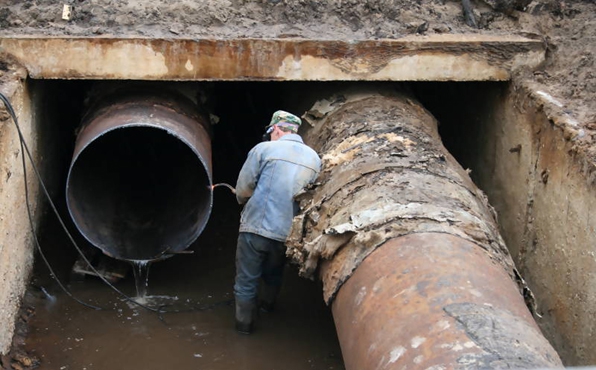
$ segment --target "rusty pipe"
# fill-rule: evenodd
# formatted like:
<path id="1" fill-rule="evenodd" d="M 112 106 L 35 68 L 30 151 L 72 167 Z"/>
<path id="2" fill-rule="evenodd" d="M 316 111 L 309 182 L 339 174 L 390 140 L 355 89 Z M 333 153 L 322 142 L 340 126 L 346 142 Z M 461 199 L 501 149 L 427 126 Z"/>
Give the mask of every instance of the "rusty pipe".
<path id="1" fill-rule="evenodd" d="M 367 257 L 340 290 L 332 305 L 333 316 L 347 369 L 409 369 L 500 368 L 523 369 L 561 367 L 558 355 L 542 335 L 515 284 L 501 266 L 492 262 L 488 256 L 473 243 L 449 234 L 424 233 L 407 235 L 390 240 Z"/>
<path id="2" fill-rule="evenodd" d="M 302 211 L 294 220 L 287 242 L 289 256 L 300 265 L 302 276 L 322 278 L 324 300 L 331 305 L 347 369 L 419 369 L 560 367 L 561 363 L 556 353 L 539 331 L 526 304 L 532 305 L 531 293 L 519 275 L 500 235 L 494 213 L 483 193 L 474 185 L 468 174 L 442 145 L 435 118 L 405 91 L 384 91 L 370 92 L 357 90 L 344 92 L 319 101 L 303 117 L 309 127 L 303 134 L 305 141 L 322 155 L 322 168 L 316 186 L 298 197 Z"/>
<path id="3" fill-rule="evenodd" d="M 69 212 L 77 228 L 90 243 L 112 257 L 124 260 L 154 260 L 182 251 L 198 238 L 207 223 L 212 207 L 211 145 L 207 122 L 194 103 L 182 96 L 171 92 L 166 94 L 152 94 L 128 92 L 113 95 L 90 110 L 77 137 L 66 185 L 66 199 Z"/>

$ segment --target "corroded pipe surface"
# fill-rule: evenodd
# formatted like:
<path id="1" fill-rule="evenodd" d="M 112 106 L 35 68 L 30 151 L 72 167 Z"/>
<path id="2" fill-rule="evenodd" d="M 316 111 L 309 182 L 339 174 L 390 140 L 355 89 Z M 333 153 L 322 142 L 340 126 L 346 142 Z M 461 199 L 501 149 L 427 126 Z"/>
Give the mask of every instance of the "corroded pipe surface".
<path id="1" fill-rule="evenodd" d="M 212 208 L 211 145 L 206 122 L 193 103 L 173 94 L 163 97 L 134 94 L 114 98 L 96 108 L 89 114 L 78 136 L 67 179 L 66 196 L 69 211 L 75 224 L 87 240 L 110 256 L 127 260 L 155 260 L 185 249 L 199 236 L 206 224 Z"/>
<path id="2" fill-rule="evenodd" d="M 394 91 L 375 92 L 348 91 L 318 102 L 304 117 L 311 127 L 304 135 L 305 141 L 321 154 L 323 166 L 316 186 L 299 196 L 302 212 L 294 221 L 292 231 L 287 241 L 289 254 L 300 266 L 302 275 L 309 277 L 319 276 L 323 283 L 325 301 L 332 306 L 347 369 L 421 369 L 557 367 L 561 365 L 557 354 L 539 332 L 525 303 L 533 309 L 533 296 L 518 273 L 499 233 L 494 213 L 483 193 L 474 185 L 467 173 L 442 145 L 435 119 L 409 93 Z"/>
<path id="3" fill-rule="evenodd" d="M 514 369 L 547 368 L 561 366 L 558 356 L 538 328 L 515 284 L 501 266 L 493 263 L 483 251 L 464 239 L 446 234 L 426 233 L 393 238 L 367 257 L 340 290 L 331 307 L 347 369 L 479 369 L 510 368 Z"/>

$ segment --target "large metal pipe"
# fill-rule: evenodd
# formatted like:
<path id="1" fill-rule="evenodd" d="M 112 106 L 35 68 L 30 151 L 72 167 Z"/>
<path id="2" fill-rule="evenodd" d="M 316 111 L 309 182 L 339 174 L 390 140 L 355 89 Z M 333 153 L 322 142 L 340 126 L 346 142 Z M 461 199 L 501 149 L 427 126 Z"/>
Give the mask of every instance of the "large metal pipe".
<path id="1" fill-rule="evenodd" d="M 87 240 L 110 256 L 125 260 L 156 260 L 185 249 L 199 236 L 206 224 L 212 208 L 211 146 L 207 121 L 191 101 L 174 93 L 149 95 L 131 92 L 112 96 L 92 109 L 84 121 L 76 142 L 66 186 L 66 198 L 69 211 L 76 226 Z"/>
<path id="2" fill-rule="evenodd" d="M 494 213 L 483 193 L 475 187 L 468 175 L 442 145 L 435 119 L 410 95 L 404 92 L 387 91 L 382 93 L 348 92 L 319 101 L 304 117 L 311 127 L 304 134 L 305 141 L 321 154 L 323 165 L 316 187 L 299 196 L 302 212 L 295 220 L 288 240 L 289 254 L 301 267 L 301 274 L 308 277 L 319 276 L 323 282 L 324 299 L 331 305 L 347 369 L 553 368 L 561 366 L 560 358 L 540 332 L 526 304 L 533 306 L 531 293 L 518 273 L 499 233 Z"/>
<path id="3" fill-rule="evenodd" d="M 420 233 L 391 239 L 366 258 L 340 290 L 332 305 L 333 315 L 347 369 L 480 369 L 524 369 L 549 368 L 560 366 L 558 356 L 538 328 L 515 284 L 501 266 L 493 263 L 477 245 L 458 237 L 440 233 Z"/>

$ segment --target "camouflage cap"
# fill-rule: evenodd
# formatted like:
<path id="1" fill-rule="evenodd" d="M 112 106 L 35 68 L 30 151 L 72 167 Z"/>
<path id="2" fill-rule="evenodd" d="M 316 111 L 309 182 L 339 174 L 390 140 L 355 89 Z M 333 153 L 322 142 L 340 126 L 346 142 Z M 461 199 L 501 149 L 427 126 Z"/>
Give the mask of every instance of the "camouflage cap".
<path id="1" fill-rule="evenodd" d="M 289 128 L 294 132 L 297 132 L 299 127 L 302 123 L 300 118 L 288 112 L 281 110 L 275 111 L 270 122 L 266 127 L 268 128 L 274 125 L 278 125 Z"/>

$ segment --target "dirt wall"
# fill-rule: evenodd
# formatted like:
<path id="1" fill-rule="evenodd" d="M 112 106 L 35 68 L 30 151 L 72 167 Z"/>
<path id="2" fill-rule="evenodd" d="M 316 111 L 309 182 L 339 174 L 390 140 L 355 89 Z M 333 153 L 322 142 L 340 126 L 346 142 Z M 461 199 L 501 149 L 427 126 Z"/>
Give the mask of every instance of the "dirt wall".
<path id="1" fill-rule="evenodd" d="M 9 115 L 1 103 L 0 114 L 0 354 L 6 354 L 10 347 L 13 334 L 15 319 L 33 263 L 33 243 L 26 209 L 20 146 L 17 132 Z M 29 91 L 24 81 L 26 74 L 21 68 L 7 66 L 3 72 L 0 81 L 0 91 L 11 101 L 19 120 L 22 131 L 34 155 L 38 136 L 33 127 L 33 115 Z M 28 172 L 33 212 L 37 210 L 37 184 L 30 166 Z"/>
<path id="2" fill-rule="evenodd" d="M 537 297 L 538 311 L 543 317 L 536 319 L 546 335 L 557 349 L 567 366 L 596 364 L 596 345 L 593 339 L 596 332 L 593 322 L 596 311 L 596 219 L 593 214 L 596 209 L 595 169 L 593 163 L 582 154 L 576 153 L 576 144 L 582 133 L 569 128 L 571 123 L 561 124 L 561 116 L 557 117 L 549 98 L 520 86 L 511 85 L 508 89 L 490 96 L 486 102 L 483 122 L 477 122 L 479 127 L 475 149 L 477 155 L 471 164 L 475 180 L 486 193 L 497 211 L 503 235 L 518 267 Z"/>

